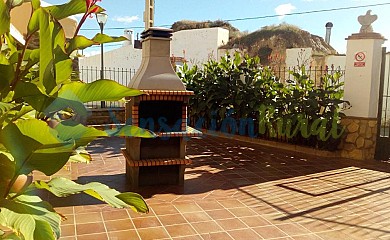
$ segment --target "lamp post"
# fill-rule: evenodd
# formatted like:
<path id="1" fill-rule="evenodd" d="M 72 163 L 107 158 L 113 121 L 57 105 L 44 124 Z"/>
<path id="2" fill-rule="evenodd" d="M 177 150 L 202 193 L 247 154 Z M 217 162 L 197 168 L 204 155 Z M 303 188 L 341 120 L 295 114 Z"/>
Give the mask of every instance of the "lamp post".
<path id="1" fill-rule="evenodd" d="M 97 21 L 100 27 L 101 33 L 102 34 L 103 34 L 103 30 L 104 26 L 105 25 L 107 21 L 108 15 L 102 12 L 103 13 L 97 13 L 96 16 Z M 100 75 L 100 79 L 104 79 L 104 59 L 103 48 L 103 44 L 99 44 L 101 45 L 101 66 Z M 105 101 L 101 101 L 101 108 L 105 108 Z"/>

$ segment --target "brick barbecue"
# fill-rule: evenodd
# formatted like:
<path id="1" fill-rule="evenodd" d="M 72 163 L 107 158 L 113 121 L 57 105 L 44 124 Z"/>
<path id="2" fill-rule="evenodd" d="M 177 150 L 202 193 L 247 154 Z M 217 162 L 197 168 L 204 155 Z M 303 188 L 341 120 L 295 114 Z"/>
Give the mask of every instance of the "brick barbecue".
<path id="1" fill-rule="evenodd" d="M 173 69 L 170 60 L 170 44 L 172 33 L 172 29 L 158 28 L 151 27 L 142 33 L 142 62 L 140 68 L 128 86 L 140 90 L 145 94 L 140 96 L 131 97 L 126 105 L 126 119 L 129 119 L 128 123 L 137 126 L 148 129 L 155 132 L 158 137 L 153 139 L 148 139 L 132 137 L 126 139 L 126 149 L 121 149 L 126 159 L 126 174 L 133 188 L 145 185 L 174 184 L 182 185 L 184 181 L 184 172 L 186 165 L 191 163 L 191 160 L 186 157 L 186 146 L 187 140 L 191 137 L 200 136 L 203 134 L 187 125 L 187 110 L 189 98 L 194 92 L 188 91 Z"/>

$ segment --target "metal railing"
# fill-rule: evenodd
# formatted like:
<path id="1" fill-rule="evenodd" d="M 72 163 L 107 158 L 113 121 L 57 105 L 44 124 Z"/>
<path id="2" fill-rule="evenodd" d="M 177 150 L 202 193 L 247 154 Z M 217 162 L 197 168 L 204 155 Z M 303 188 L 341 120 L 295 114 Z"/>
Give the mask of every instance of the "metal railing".
<path id="1" fill-rule="evenodd" d="M 313 80 L 316 86 L 322 86 L 322 77 L 327 74 L 333 74 L 337 72 L 340 72 L 342 76 L 339 80 L 338 82 L 344 82 L 345 69 L 343 69 L 340 67 L 336 67 L 332 65 L 333 66 L 327 67 L 329 66 L 317 66 L 306 68 L 306 74 L 309 78 L 309 79 Z M 300 68 L 296 67 L 287 67 L 274 66 L 270 67 L 275 75 L 279 80 L 281 83 L 285 83 L 289 80 L 293 80 L 294 78 L 293 73 L 300 73 Z"/>
<path id="2" fill-rule="evenodd" d="M 113 80 L 117 82 L 122 85 L 127 86 L 132 78 L 136 73 L 136 69 L 116 68 L 108 68 L 103 69 L 104 74 L 104 78 L 107 79 Z M 79 77 L 83 82 L 90 83 L 99 79 L 100 79 L 100 68 L 96 67 L 81 67 L 79 70 Z M 105 106 L 107 108 L 111 108 L 124 107 L 124 103 L 120 101 L 106 101 Z M 101 102 L 92 102 L 86 103 L 86 106 L 90 108 L 98 108 L 101 106 Z"/>

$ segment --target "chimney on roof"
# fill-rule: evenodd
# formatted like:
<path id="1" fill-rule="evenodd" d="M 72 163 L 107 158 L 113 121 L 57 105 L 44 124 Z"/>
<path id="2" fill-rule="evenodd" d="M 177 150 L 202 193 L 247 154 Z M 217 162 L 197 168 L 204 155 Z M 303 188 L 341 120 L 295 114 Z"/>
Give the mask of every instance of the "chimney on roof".
<path id="1" fill-rule="evenodd" d="M 326 30 L 325 41 L 326 43 L 330 44 L 331 30 L 333 26 L 333 23 L 332 22 L 328 22 L 327 24 L 326 22 L 325 28 L 326 26 Z"/>
<path id="2" fill-rule="evenodd" d="M 123 42 L 123 46 L 130 46 L 134 45 L 133 42 L 134 42 L 133 31 L 134 30 L 127 29 L 125 30 L 124 31 L 124 37 L 128 39 L 128 40 Z"/>

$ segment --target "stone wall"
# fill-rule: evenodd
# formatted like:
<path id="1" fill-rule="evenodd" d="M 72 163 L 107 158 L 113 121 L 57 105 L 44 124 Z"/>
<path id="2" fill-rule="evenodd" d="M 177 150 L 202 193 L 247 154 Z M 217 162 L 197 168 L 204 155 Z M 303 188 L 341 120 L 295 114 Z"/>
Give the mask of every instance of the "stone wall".
<path id="1" fill-rule="evenodd" d="M 93 125 L 112 124 L 125 123 L 125 109 L 123 108 L 105 108 L 101 109 L 93 109 L 89 110 L 90 114 L 87 120 L 87 124 L 89 125 Z"/>
<path id="2" fill-rule="evenodd" d="M 346 117 L 341 120 L 341 124 L 345 126 L 345 133 L 344 138 L 342 142 L 339 147 L 340 151 L 341 157 L 349 158 L 359 160 L 367 160 L 374 159 L 375 150 L 377 133 L 377 119 L 367 118 Z"/>

